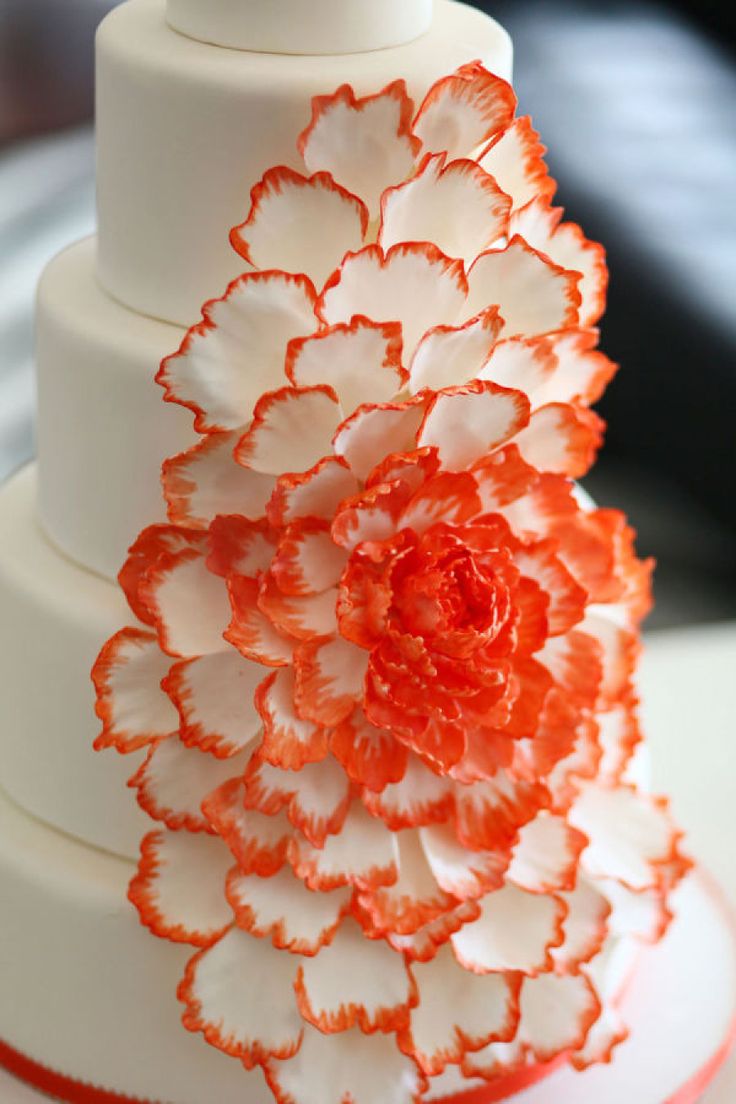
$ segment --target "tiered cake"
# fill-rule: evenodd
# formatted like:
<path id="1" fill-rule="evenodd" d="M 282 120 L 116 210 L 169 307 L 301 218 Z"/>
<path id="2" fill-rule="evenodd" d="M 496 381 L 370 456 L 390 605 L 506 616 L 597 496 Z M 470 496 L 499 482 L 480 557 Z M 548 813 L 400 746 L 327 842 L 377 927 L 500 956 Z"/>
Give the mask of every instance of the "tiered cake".
<path id="1" fill-rule="evenodd" d="M 179 1103 L 399 1104 L 509 1088 L 571 1056 L 578 1065 L 606 1058 L 624 1033 L 613 1000 L 631 957 L 630 937 L 657 938 L 667 921 L 666 892 L 685 867 L 664 809 L 635 786 L 636 703 L 631 681 L 648 577 L 619 514 L 588 509 L 570 481 L 590 465 L 601 431 L 589 408 L 613 371 L 594 345 L 606 282 L 601 251 L 548 207 L 553 188 L 529 120 L 513 120 L 510 40 L 494 20 L 450 0 L 127 0 L 98 32 L 98 240 L 77 244 L 51 263 L 40 286 L 38 321 L 39 459 L 0 494 L 0 700 L 11 705 L 1 727 L 0 874 L 0 1040 L 8 1051 L 75 1084 L 133 1099 Z M 282 305 L 238 330 L 239 296 L 270 283 L 301 297 L 283 376 L 252 383 Z M 341 656 L 372 648 L 365 687 L 338 691 L 323 658 L 331 646 Z M 284 826 L 283 849 L 238 837 L 244 817 Z M 233 508 L 236 470 L 269 488 L 258 510 Z M 206 623 L 215 586 L 236 611 L 225 638 Z M 245 270 L 287 270 L 233 285 L 185 340 L 185 328 Z M 102 740 L 129 756 L 94 755 L 98 725 L 89 673 L 94 666 Z M 114 580 L 137 533 L 145 529 L 121 578 L 137 625 Z M 350 147 L 373 112 L 385 128 Z M 299 514 L 300 493 L 334 522 Z M 358 844 L 360 871 L 334 854 Z M 246 795 L 239 806 L 228 797 L 239 769 Z M 168 524 L 158 476 L 163 460 L 167 465 Z M 314 898 L 290 912 L 294 885 Z M 330 589 L 341 578 L 337 633 Z M 249 410 L 232 410 L 233 396 L 249 393 Z M 144 659 L 156 676 L 148 686 L 137 672 Z"/>

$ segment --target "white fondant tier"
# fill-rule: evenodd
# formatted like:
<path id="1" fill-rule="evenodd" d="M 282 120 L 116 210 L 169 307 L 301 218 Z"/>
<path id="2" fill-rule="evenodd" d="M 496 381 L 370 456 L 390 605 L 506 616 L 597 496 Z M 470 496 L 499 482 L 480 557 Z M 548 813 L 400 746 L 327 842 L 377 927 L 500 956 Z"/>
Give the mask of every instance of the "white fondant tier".
<path id="1" fill-rule="evenodd" d="M 433 0 L 339 0 L 270 0 L 266 3 L 261 0 L 167 0 L 167 20 L 174 29 L 201 41 L 244 50 L 299 54 L 336 54 L 383 49 L 412 41 L 427 31 L 432 21 Z"/>
<path id="2" fill-rule="evenodd" d="M 33 1060 L 71 1078 L 134 1097 L 185 1104 L 273 1104 L 259 1071 L 248 1074 L 238 1062 L 228 1058 L 182 1028 L 175 988 L 192 949 L 152 938 L 125 897 L 134 864 L 73 841 L 25 815 L 0 793 L 0 884 L 3 888 L 0 915 L 0 1039 Z M 253 1000 L 267 1000 L 267 994 L 253 993 Z"/>
<path id="3" fill-rule="evenodd" d="M 61 830 L 114 852 L 134 856 L 151 822 L 140 811 L 125 781 L 135 770 L 139 757 L 95 752 L 92 745 L 98 730 L 90 671 L 100 647 L 109 636 L 132 619 L 121 592 L 112 584 L 76 566 L 53 549 L 37 525 L 35 514 L 36 481 L 34 469 L 30 466 L 0 489 L 0 610 L 0 701 L 2 705 L 0 752 L 2 786 L 20 806 Z M 5 908 L 5 888 L 3 884 L 1 911 Z"/>
<path id="4" fill-rule="evenodd" d="M 405 78 L 413 97 L 420 99 L 434 81 L 461 64 L 479 58 L 500 75 L 510 76 L 512 47 L 506 31 L 478 10 L 447 0 L 438 0 L 430 31 L 412 43 L 369 53 L 322 56 L 293 56 L 230 50 L 196 41 L 174 31 L 165 21 L 165 0 L 129 0 L 107 16 L 98 33 L 97 102 L 98 149 L 99 277 L 110 294 L 137 311 L 186 325 L 198 320 L 201 303 L 219 294 L 244 265 L 227 243 L 230 229 L 247 215 L 250 189 L 268 168 L 281 163 L 300 168 L 295 140 L 311 118 L 311 98 L 351 82 L 359 95 L 377 91 L 395 78 Z"/>
<path id="5" fill-rule="evenodd" d="M 153 380 L 162 357 L 176 350 L 183 336 L 182 330 L 130 312 L 111 299 L 98 285 L 94 275 L 95 253 L 94 239 L 88 239 L 61 253 L 48 267 L 40 284 L 37 321 L 37 350 L 40 519 L 56 545 L 81 564 L 114 579 L 133 540 L 144 526 L 164 519 L 165 511 L 159 479 L 162 460 L 195 442 L 191 415 L 184 408 L 163 402 L 163 392 Z"/>

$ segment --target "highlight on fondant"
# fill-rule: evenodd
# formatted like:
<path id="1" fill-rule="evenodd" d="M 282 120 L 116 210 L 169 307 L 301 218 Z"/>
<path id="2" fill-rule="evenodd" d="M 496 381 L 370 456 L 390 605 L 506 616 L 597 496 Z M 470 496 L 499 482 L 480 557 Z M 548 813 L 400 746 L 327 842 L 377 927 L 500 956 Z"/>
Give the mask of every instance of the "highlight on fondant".
<path id="1" fill-rule="evenodd" d="M 637 785 L 634 757 L 641 740 L 634 678 L 641 620 L 648 608 L 650 565 L 635 558 L 632 532 L 620 512 L 590 507 L 574 484 L 594 462 L 603 424 L 590 409 L 615 371 L 595 344 L 607 286 L 604 253 L 561 215 L 537 136 L 507 83 L 473 63 L 437 82 L 417 110 L 401 81 L 362 99 L 347 86 L 318 99 L 298 144 L 305 172 L 274 167 L 253 187 L 250 211 L 230 237 L 247 271 L 211 303 L 158 374 L 168 400 L 191 408 L 201 443 L 163 465 L 169 522 L 143 531 L 119 576 L 134 617 L 104 648 L 93 671 L 103 729 L 96 746 L 149 753 L 130 783 L 153 822 L 129 896 L 152 933 L 193 948 L 179 991 L 185 1025 L 249 1068 L 259 1066 L 280 1104 L 403 1104 L 448 1095 L 562 1058 L 579 1067 L 608 1060 L 625 1033 L 609 968 L 622 946 L 659 939 L 668 925 L 668 893 L 688 867 L 664 802 Z"/>

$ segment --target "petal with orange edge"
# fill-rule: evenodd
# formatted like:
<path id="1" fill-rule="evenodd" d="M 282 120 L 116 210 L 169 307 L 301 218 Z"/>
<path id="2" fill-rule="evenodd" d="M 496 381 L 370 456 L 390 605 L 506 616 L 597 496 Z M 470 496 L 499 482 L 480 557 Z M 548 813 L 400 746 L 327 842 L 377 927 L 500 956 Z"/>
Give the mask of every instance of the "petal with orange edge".
<path id="1" fill-rule="evenodd" d="M 412 970 L 418 988 L 419 1004 L 412 1012 L 410 1029 L 401 1038 L 402 1049 L 413 1055 L 425 1073 L 434 1076 L 442 1072 L 448 1064 L 458 1064 L 466 1053 L 497 1041 L 507 1041 L 513 1038 L 518 1020 L 518 979 L 512 975 L 480 975 L 461 968 L 449 947 L 444 947 L 431 962 L 414 964 Z"/>
<path id="2" fill-rule="evenodd" d="M 381 204 L 381 219 L 378 242 L 386 250 L 401 242 L 431 241 L 448 256 L 458 258 L 468 263 L 506 234 L 511 205 L 509 197 L 499 189 L 494 179 L 471 160 L 446 161 L 444 153 L 426 158 L 414 177 L 384 192 Z"/>
<path id="3" fill-rule="evenodd" d="M 255 403 L 262 393 L 284 384 L 284 351 L 291 338 L 313 332 L 318 324 L 314 314 L 315 290 L 307 278 L 280 272 L 247 273 L 232 283 L 223 298 L 207 303 L 203 309 L 204 321 L 189 331 L 178 352 L 163 361 L 156 380 L 164 387 L 167 400 L 189 407 L 195 414 L 195 428 L 200 432 L 237 429 L 248 423 Z"/>
<path id="4" fill-rule="evenodd" d="M 236 456 L 240 462 L 256 471 L 278 476 L 287 471 L 304 472 L 311 468 L 322 458 L 331 452 L 332 436 L 343 418 L 332 388 L 320 386 L 307 388 L 285 387 L 277 391 L 264 394 L 255 405 L 253 422 L 236 447 Z"/>
<path id="5" fill-rule="evenodd" d="M 259 938 L 270 937 L 275 948 L 301 955 L 313 955 L 332 939 L 342 918 L 348 911 L 352 894 L 348 887 L 322 893 L 312 892 L 293 873 L 290 868 L 286 867 L 269 878 L 261 878 L 255 875 L 243 875 L 237 868 L 231 871 L 227 881 L 227 896 L 235 914 L 237 923 L 242 929 Z"/>
<path id="6" fill-rule="evenodd" d="M 275 485 L 275 477 L 242 467 L 234 458 L 234 449 L 239 435 L 234 433 L 212 433 L 191 449 L 164 462 L 162 470 L 162 482 L 170 520 L 175 524 L 205 528 L 217 515 L 238 515 L 248 518 L 261 518 Z"/>
<path id="7" fill-rule="evenodd" d="M 394 1032 L 408 1023 L 409 1010 L 414 1000 L 413 984 L 402 955 L 395 952 L 382 940 L 368 940 L 354 921 L 348 920 L 341 924 L 333 940 L 316 955 L 300 963 L 295 986 L 300 1013 L 307 1021 L 327 1034 L 343 1033 L 357 1024 L 366 1034 L 377 1031 Z"/>
<path id="8" fill-rule="evenodd" d="M 169 737 L 152 746 L 145 761 L 129 781 L 129 785 L 136 790 L 139 804 L 154 819 L 162 821 L 172 830 L 187 829 L 193 832 L 210 830 L 210 825 L 202 810 L 203 801 L 228 780 L 243 773 L 247 756 L 220 759 L 194 748 L 188 748 L 176 737 Z"/>
<path id="9" fill-rule="evenodd" d="M 303 1026 L 292 990 L 297 968 L 296 957 L 278 950 L 236 927 L 231 929 L 214 945 L 200 952 L 189 963 L 177 994 L 185 1007 L 182 1019 L 186 1028 L 193 1032 L 201 1032 L 209 1043 L 233 1057 L 239 1058 L 249 1068 L 272 1057 L 288 1058 L 296 1052 L 301 1041 Z M 253 998 L 265 992 L 270 995 L 267 1001 Z"/>
<path id="10" fill-rule="evenodd" d="M 469 294 L 466 309 L 467 314 L 476 314 L 493 305 L 497 306 L 505 323 L 503 333 L 504 337 L 522 336 L 531 337 L 578 324 L 580 296 L 577 286 L 580 278 L 577 273 L 567 271 L 534 250 L 517 234 L 505 248 L 482 253 L 473 264 L 468 274 Z"/>
<path id="11" fill-rule="evenodd" d="M 200 657 L 174 665 L 164 684 L 181 717 L 180 737 L 187 746 L 193 746 L 221 757 L 231 756 L 248 747 L 254 740 L 260 729 L 260 719 L 255 707 L 254 695 L 263 678 L 263 668 L 241 656 L 234 648 L 228 651 Z"/>
<path id="12" fill-rule="evenodd" d="M 232 923 L 232 911 L 225 896 L 225 881 L 233 857 L 219 838 L 185 831 L 159 831 L 148 834 L 142 841 L 139 868 L 130 885 L 128 897 L 139 911 L 141 920 L 155 935 L 173 941 L 205 948 L 215 942 Z"/>
<path id="13" fill-rule="evenodd" d="M 378 213 L 381 195 L 388 186 L 411 176 L 420 144 L 410 131 L 414 108 L 402 79 L 388 85 L 376 95 L 357 98 L 350 85 L 342 85 L 333 95 L 316 97 L 312 100 L 312 120 L 299 139 L 299 149 L 310 172 L 327 171 L 342 185 L 363 199 L 374 218 Z"/>
<path id="14" fill-rule="evenodd" d="M 179 719 L 173 706 L 161 687 L 161 683 L 168 673 L 171 663 L 170 658 L 162 653 L 154 635 L 136 628 L 124 628 L 107 641 L 95 663 L 92 674 L 97 696 L 95 711 L 104 725 L 95 743 L 96 749 L 114 747 L 121 752 L 132 752 L 178 730 Z"/>
<path id="15" fill-rule="evenodd" d="M 391 401 L 402 388 L 405 377 L 401 364 L 402 340 L 400 324 L 396 322 L 375 323 L 357 314 L 350 322 L 328 327 L 309 337 L 293 340 L 287 349 L 286 370 L 289 378 L 296 387 L 323 385 L 331 387 L 337 396 L 344 414 L 349 415 L 363 403 L 379 403 Z"/>
<path id="16" fill-rule="evenodd" d="M 348 252 L 361 248 L 368 223 L 369 213 L 360 199 L 337 184 L 329 173 L 319 172 L 308 178 L 283 165 L 268 170 L 251 192 L 252 205 L 247 220 L 231 231 L 231 244 L 249 263 L 262 270 L 275 269 L 306 275 L 319 289 Z"/>
<path id="17" fill-rule="evenodd" d="M 317 306 L 319 316 L 329 325 L 349 321 L 357 314 L 366 316 L 376 322 L 395 321 L 401 323 L 405 359 L 409 361 L 422 335 L 434 325 L 455 323 L 464 307 L 467 286 L 462 263 L 456 259 L 449 259 L 432 243 L 401 243 L 384 253 L 378 245 L 371 245 L 357 253 L 348 255 L 340 268 L 326 286 Z"/>
<path id="18" fill-rule="evenodd" d="M 431 87 L 418 112 L 414 124 L 414 132 L 421 140 L 425 148 L 434 152 L 446 151 L 450 158 L 467 156 L 511 124 L 516 106 L 516 98 L 510 84 L 486 70 L 479 61 L 462 66 L 454 73 L 438 81 Z"/>

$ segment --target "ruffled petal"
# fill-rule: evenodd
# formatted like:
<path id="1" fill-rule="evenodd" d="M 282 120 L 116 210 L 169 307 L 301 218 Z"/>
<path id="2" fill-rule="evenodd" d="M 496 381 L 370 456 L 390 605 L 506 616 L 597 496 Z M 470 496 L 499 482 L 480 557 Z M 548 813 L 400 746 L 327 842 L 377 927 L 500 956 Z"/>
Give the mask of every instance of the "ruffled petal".
<path id="1" fill-rule="evenodd" d="M 331 451 L 331 439 L 341 420 L 341 411 L 332 388 L 320 386 L 308 388 L 286 387 L 263 396 L 256 404 L 252 425 L 236 446 L 236 458 L 243 464 L 259 472 L 279 475 L 285 471 L 305 472 Z"/>
<path id="2" fill-rule="evenodd" d="M 245 757 L 222 759 L 185 746 L 175 735 L 152 746 L 145 761 L 129 781 L 129 785 L 136 790 L 139 804 L 153 819 L 162 821 L 172 830 L 186 829 L 191 832 L 210 831 L 210 825 L 202 810 L 202 802 L 226 781 L 242 773 L 245 765 Z"/>
<path id="3" fill-rule="evenodd" d="M 308 763 L 323 760 L 327 754 L 329 746 L 329 734 L 326 730 L 299 716 L 294 703 L 295 681 L 294 670 L 290 667 L 281 667 L 260 684 L 255 701 L 263 723 L 263 740 L 259 753 L 265 761 L 285 770 L 299 770 Z"/>
<path id="4" fill-rule="evenodd" d="M 174 665 L 165 682 L 166 689 L 177 708 L 181 719 L 180 737 L 187 746 L 193 746 L 221 757 L 231 756 L 249 747 L 259 732 L 260 719 L 254 705 L 254 695 L 263 678 L 262 666 L 245 659 L 234 648 L 224 652 L 198 658 Z"/>
<path id="5" fill-rule="evenodd" d="M 585 614 L 587 593 L 576 581 L 557 556 L 555 543 L 545 541 L 520 549 L 515 556 L 515 562 L 524 577 L 537 583 L 549 599 L 546 609 L 548 632 L 552 635 L 562 635 L 581 622 Z"/>
<path id="6" fill-rule="evenodd" d="M 378 241 L 385 251 L 400 242 L 431 241 L 449 257 L 459 258 L 468 263 L 506 234 L 511 205 L 509 197 L 500 190 L 493 178 L 484 172 L 473 160 L 458 160 L 447 162 L 443 153 L 425 159 L 417 174 L 410 180 L 386 191 L 381 201 L 381 220 Z"/>
<path id="7" fill-rule="evenodd" d="M 505 324 L 503 332 L 505 337 L 538 335 L 578 324 L 580 296 L 577 286 L 580 278 L 577 273 L 566 271 L 532 248 L 521 237 L 515 236 L 504 249 L 482 253 L 474 263 L 468 275 L 469 293 L 466 310 L 468 314 L 476 314 L 493 305 L 497 305 Z"/>
<path id="8" fill-rule="evenodd" d="M 462 385 L 472 379 L 479 377 L 492 351 L 503 326 L 497 307 L 492 307 L 459 327 L 437 326 L 427 332 L 417 346 L 409 371 L 409 389 L 413 394 L 427 388 L 437 391 Z"/>
<path id="9" fill-rule="evenodd" d="M 171 661 L 160 649 L 155 635 L 136 628 L 125 628 L 116 634 L 105 644 L 96 661 L 92 672 L 97 698 L 95 709 L 103 728 L 94 745 L 97 750 L 112 747 L 123 753 L 135 751 L 177 731 L 180 719 L 160 684 L 168 673 Z"/>
<path id="10" fill-rule="evenodd" d="M 403 1050 L 413 1055 L 425 1073 L 435 1077 L 449 1064 L 459 1063 L 467 1053 L 496 1041 L 507 1041 L 513 1038 L 518 1020 L 518 978 L 499 974 L 482 976 L 463 969 L 457 962 L 449 948 L 445 947 L 429 963 L 419 963 L 412 966 L 419 997 L 418 1007 L 412 1012 L 410 1029 L 402 1035 L 400 1042 Z"/>
<path id="11" fill-rule="evenodd" d="M 342 185 L 363 199 L 374 218 L 377 214 L 382 193 L 390 185 L 411 175 L 421 143 L 410 132 L 414 109 L 403 79 L 390 84 L 376 95 L 357 98 L 350 85 L 342 85 L 333 95 L 316 97 L 312 100 L 312 120 L 298 140 L 299 149 L 309 172 L 327 171 Z"/>
<path id="12" fill-rule="evenodd" d="M 168 507 L 168 516 L 173 524 L 204 528 L 218 515 L 239 515 L 248 518 L 257 518 L 262 516 L 275 484 L 274 477 L 245 468 L 235 461 L 234 450 L 239 437 L 237 433 L 210 433 L 191 449 L 164 462 L 162 470 L 162 483 Z"/>
<path id="13" fill-rule="evenodd" d="M 430 404 L 417 437 L 418 446 L 437 448 L 443 467 L 452 470 L 463 470 L 501 445 L 526 425 L 529 420 L 529 401 L 521 392 L 508 390 L 489 382 L 476 382 L 440 393 Z"/>
<path id="14" fill-rule="evenodd" d="M 628 1038 L 629 1031 L 615 1005 L 609 1003 L 604 1006 L 601 1014 L 588 1033 L 584 1045 L 572 1054 L 570 1060 L 573 1067 L 578 1070 L 583 1070 L 594 1064 L 605 1064 L 611 1061 L 614 1049 Z"/>
<path id="15" fill-rule="evenodd" d="M 247 273 L 233 282 L 222 299 L 210 301 L 203 309 L 203 321 L 189 331 L 178 352 L 163 361 L 156 380 L 164 387 L 167 400 L 186 406 L 195 413 L 195 428 L 200 432 L 236 429 L 248 423 L 254 404 L 263 392 L 283 384 L 284 351 L 288 342 L 294 337 L 312 332 L 316 325 L 314 310 L 316 292 L 307 277 L 279 272 Z"/>
<path id="16" fill-rule="evenodd" d="M 271 563 L 277 546 L 277 537 L 266 519 L 262 517 L 254 521 L 239 515 L 224 515 L 215 518 L 209 526 L 210 552 L 207 558 L 207 567 L 214 573 L 226 579 L 234 575 L 257 577 L 267 570 Z"/>
<path id="17" fill-rule="evenodd" d="M 360 903 L 370 918 L 374 933 L 412 934 L 454 908 L 458 901 L 441 889 L 433 875 L 419 837 L 416 831 L 408 830 L 397 835 L 398 855 L 398 878 L 391 884 L 374 888 L 360 895 Z"/>
<path id="18" fill-rule="evenodd" d="M 246 810 L 244 803 L 244 785 L 241 779 L 235 777 L 209 795 L 203 803 L 203 811 L 211 827 L 227 844 L 243 874 L 254 874 L 263 878 L 271 878 L 283 867 L 294 830 L 283 811 L 269 817 L 254 810 Z"/>
<path id="19" fill-rule="evenodd" d="M 466 157 L 512 123 L 516 105 L 516 98 L 510 85 L 502 79 L 490 73 L 478 61 L 459 68 L 455 73 L 436 82 L 425 97 L 414 122 L 414 132 L 421 140 L 426 149 L 436 152 L 446 151 L 449 158 Z"/>
<path id="20" fill-rule="evenodd" d="M 284 808 L 291 823 L 316 847 L 322 847 L 328 834 L 340 832 L 344 824 L 350 802 L 350 783 L 343 769 L 335 759 L 329 757 L 322 761 L 307 764 L 297 771 L 285 771 L 265 763 L 257 764 L 248 770 L 245 793 L 245 807 L 255 809 L 267 815 L 273 815 Z"/>
<path id="21" fill-rule="evenodd" d="M 407 1024 L 411 1005 L 415 1002 L 412 980 L 402 956 L 396 953 L 384 941 L 368 940 L 354 922 L 346 921 L 340 927 L 331 943 L 315 956 L 307 959 L 300 964 L 295 986 L 299 1008 L 303 1017 L 321 1031 L 330 1034 L 344 1032 L 357 1024 L 364 1032 L 394 1032 Z"/>
<path id="22" fill-rule="evenodd" d="M 535 658 L 546 667 L 559 687 L 576 700 L 589 707 L 594 705 L 599 693 L 602 677 L 601 648 L 597 641 L 586 633 L 573 630 L 562 635 L 548 638 L 543 648 L 535 654 Z"/>
<path id="23" fill-rule="evenodd" d="M 387 785 L 398 782 L 404 775 L 408 759 L 408 751 L 392 734 L 371 724 L 359 706 L 355 712 L 332 732 L 330 742 L 331 751 L 340 762 L 351 781 L 373 792 L 381 792 Z"/>
<path id="24" fill-rule="evenodd" d="M 527 427 L 520 432 L 514 441 L 525 461 L 539 471 L 566 475 L 572 478 L 578 478 L 587 473 L 592 465 L 602 440 L 603 422 L 592 413 L 561 404 L 550 404 L 533 411 Z"/>
<path id="25" fill-rule="evenodd" d="M 410 754 L 405 774 L 401 780 L 387 786 L 381 793 L 366 793 L 363 798 L 367 808 L 373 815 L 381 818 L 392 831 L 444 821 L 453 806 L 453 783 L 448 779 L 429 770 L 416 755 Z"/>
<path id="26" fill-rule="evenodd" d="M 296 683 L 295 700 L 299 714 L 325 727 L 334 727 L 343 721 L 353 710 L 356 703 L 362 696 L 368 661 L 367 652 L 336 636 L 333 640 L 322 643 L 309 643 L 299 647 L 295 659 Z"/>
<path id="27" fill-rule="evenodd" d="M 296 874 L 306 882 L 310 889 L 327 891 L 346 885 L 353 885 L 364 889 L 394 883 L 398 875 L 398 847 L 395 835 L 388 831 L 381 821 L 369 815 L 360 803 L 353 802 L 339 834 L 327 836 L 322 849 L 296 839 L 290 858 Z"/>
<path id="28" fill-rule="evenodd" d="M 460 842 L 472 849 L 503 849 L 515 841 L 518 830 L 532 819 L 548 803 L 545 787 L 539 783 L 514 778 L 506 771 L 500 769 L 493 778 L 470 785 L 455 785 L 456 829 Z"/>
<path id="29" fill-rule="evenodd" d="M 227 881 L 227 896 L 235 915 L 238 926 L 258 938 L 269 937 L 275 948 L 301 955 L 314 955 L 325 945 L 330 943 L 343 917 L 349 910 L 352 892 L 348 887 L 321 893 L 309 890 L 293 873 L 290 868 L 286 867 L 269 878 L 261 878 L 255 875 L 244 875 L 237 869 L 231 871 Z"/>
<path id="30" fill-rule="evenodd" d="M 251 192 L 252 205 L 247 220 L 231 231 L 231 243 L 236 251 L 256 268 L 282 270 L 289 273 L 306 275 L 317 288 L 321 287 L 346 254 L 361 247 L 369 219 L 368 210 L 359 198 L 336 183 L 329 173 L 319 172 L 308 178 L 284 166 L 269 169 Z"/>
<path id="31" fill-rule="evenodd" d="M 406 376 L 401 365 L 402 341 L 401 326 L 396 322 L 375 323 L 357 314 L 349 323 L 331 326 L 309 337 L 290 342 L 286 358 L 286 373 L 295 386 L 303 388 L 320 385 L 330 386 L 337 396 L 344 414 L 350 414 L 363 403 L 389 402 L 402 388 Z"/>
<path id="32" fill-rule="evenodd" d="M 443 823 L 421 828 L 419 833 L 423 850 L 432 873 L 439 886 L 448 893 L 461 900 L 478 898 L 502 887 L 511 856 L 509 851 L 471 851 L 461 845 L 448 825 Z"/>
<path id="33" fill-rule="evenodd" d="M 555 362 L 555 369 L 548 377 L 539 398 L 539 404 L 577 402 L 590 406 L 598 400 L 617 371 L 617 365 L 596 348 L 597 331 L 571 328 L 556 334 L 549 335 L 544 340 L 544 345 Z"/>
<path id="34" fill-rule="evenodd" d="M 161 556 L 150 568 L 141 581 L 139 588 L 141 600 L 150 614 L 158 634 L 160 645 L 169 655 L 187 658 L 226 650 L 224 635 L 230 618 L 230 611 L 227 589 L 222 580 L 208 570 L 205 557 L 209 549 L 207 534 L 202 533 L 199 541 L 170 554 Z"/>
<path id="35" fill-rule="evenodd" d="M 552 1061 L 561 1051 L 581 1047 L 601 1011 L 601 1006 L 590 980 L 582 974 L 562 976 L 550 974 L 524 980 L 521 995 L 521 1018 L 518 1031 L 537 1062 Z"/>
<path id="36" fill-rule="evenodd" d="M 278 629 L 290 636 L 302 640 L 328 637 L 337 629 L 336 616 L 337 587 L 320 593 L 303 596 L 282 593 L 271 574 L 263 580 L 259 591 L 258 600 L 259 607 Z"/>
<path id="37" fill-rule="evenodd" d="M 377 464 L 388 454 L 407 452 L 414 447 L 417 431 L 424 415 L 424 401 L 420 396 L 411 400 L 377 406 L 369 405 L 360 408 L 340 426 L 334 441 L 335 452 L 347 462 L 357 478 L 365 479 Z"/>
<path id="38" fill-rule="evenodd" d="M 607 788 L 589 784 L 582 786 L 580 795 L 568 814 L 569 822 L 585 834 L 590 842 L 583 855 L 582 863 L 585 870 L 595 877 L 612 878 L 637 891 L 658 886 L 667 873 L 667 867 L 678 855 L 679 834 L 674 830 L 665 801 L 638 792 L 632 787 Z"/>
<path id="39" fill-rule="evenodd" d="M 512 859 L 506 877 L 517 886 L 533 893 L 548 893 L 573 890 L 576 883 L 579 857 L 587 842 L 586 837 L 566 823 L 564 818 L 543 811 L 536 818 L 521 829 L 518 843 L 514 846 Z"/>
<path id="40" fill-rule="evenodd" d="M 600 244 L 589 241 L 576 223 L 561 223 L 562 208 L 552 208 L 546 198 L 538 198 L 511 218 L 511 232 L 519 234 L 534 248 L 548 256 L 565 270 L 579 272 L 582 278 L 578 286 L 581 295 L 580 322 L 581 326 L 592 326 L 599 320 L 605 310 L 608 279 L 605 250 Z"/>
<path id="41" fill-rule="evenodd" d="M 348 1100 L 353 1104 L 404 1104 L 418 1100 L 426 1084 L 414 1062 L 399 1051 L 392 1036 L 380 1034 L 366 1035 L 356 1027 L 334 1038 L 306 1025 L 301 1049 L 291 1061 L 270 1063 L 265 1070 L 267 1081 L 278 1104 L 344 1104 Z M 319 1077 L 315 1077 L 315 1070 L 319 1070 Z"/>
<path id="42" fill-rule="evenodd" d="M 554 949 L 553 956 L 557 973 L 573 973 L 599 953 L 608 935 L 611 906 L 605 896 L 590 882 L 580 877 L 574 889 L 561 895 L 568 909 L 564 924 L 564 941 L 560 947 Z"/>
<path id="43" fill-rule="evenodd" d="M 409 528 L 419 535 L 438 522 L 450 525 L 460 525 L 475 517 L 480 512 L 481 504 L 477 491 L 477 482 L 469 472 L 441 471 L 427 479 L 403 508 L 399 516 L 399 528 Z M 433 428 L 440 431 L 442 418 Z"/>
<path id="44" fill-rule="evenodd" d="M 341 501 L 358 492 L 358 481 L 342 458 L 328 456 L 319 461 L 310 471 L 301 474 L 281 476 L 267 508 L 267 515 L 275 526 L 282 526 L 303 517 L 331 520 Z"/>
<path id="45" fill-rule="evenodd" d="M 318 594 L 333 587 L 338 583 L 347 559 L 345 552 L 331 540 L 328 523 L 313 519 L 304 519 L 286 527 L 282 533 L 277 552 L 270 566 L 271 574 L 281 591 L 285 594 L 301 596 Z"/>
<path id="46" fill-rule="evenodd" d="M 511 198 L 514 210 L 518 210 L 537 197 L 549 201 L 557 188 L 544 161 L 545 148 L 539 140 L 539 135 L 534 129 L 529 116 L 518 117 L 501 135 L 497 136 L 479 159 L 480 166 L 495 179 L 500 188 Z"/>
<path id="47" fill-rule="evenodd" d="M 232 928 L 213 946 L 198 953 L 188 964 L 178 995 L 185 1008 L 182 1019 L 187 1030 L 202 1033 L 207 1042 L 244 1063 L 249 1068 L 272 1057 L 288 1058 L 295 1054 L 301 1042 L 303 1024 L 297 1009 L 292 989 L 297 967 L 296 957 L 284 953 L 236 928 Z M 268 992 L 268 1001 L 258 998 Z"/>
<path id="48" fill-rule="evenodd" d="M 481 901 L 481 914 L 477 920 L 466 925 L 450 939 L 460 964 L 476 973 L 494 973 L 506 971 L 519 971 L 532 976 L 553 968 L 552 949 L 563 943 L 563 923 L 567 908 L 561 898 L 541 893 L 529 893 L 509 883 L 503 888 L 491 893 Z"/>
<path id="49" fill-rule="evenodd" d="M 384 936 L 393 948 L 406 956 L 410 962 L 429 962 L 435 957 L 440 949 L 448 942 L 450 935 L 459 930 L 463 924 L 478 918 L 479 906 L 476 901 L 468 899 L 459 903 L 416 931 L 405 934 L 394 932 L 386 932 Z"/>
<path id="50" fill-rule="evenodd" d="M 372 245 L 347 257 L 339 270 L 327 284 L 317 306 L 319 316 L 329 325 L 348 322 L 357 314 L 367 316 L 377 322 L 396 321 L 402 324 L 404 355 L 409 362 L 422 335 L 434 325 L 455 323 L 463 308 L 467 292 L 462 262 L 447 257 L 431 243 L 409 243 L 394 246 L 385 255 L 378 245 Z M 489 304 L 484 303 L 475 314 Z"/>
<path id="51" fill-rule="evenodd" d="M 232 607 L 232 618 L 224 637 L 246 658 L 271 667 L 285 666 L 293 660 L 294 641 L 278 629 L 258 606 L 259 584 L 253 579 L 237 576 L 230 580 L 228 586 Z"/>
<path id="52" fill-rule="evenodd" d="M 524 392 L 529 398 L 532 408 L 540 406 L 540 395 L 545 394 L 548 381 L 554 373 L 556 364 L 555 358 L 544 339 L 526 339 L 518 337 L 499 342 L 495 347 L 490 358 L 479 373 L 479 378 L 490 381 L 502 387 L 511 388 Z"/>
<path id="53" fill-rule="evenodd" d="M 138 910 L 142 921 L 155 935 L 173 941 L 206 948 L 220 938 L 232 923 L 232 913 L 224 894 L 225 879 L 233 860 L 230 852 L 219 838 L 204 834 L 193 834 L 187 831 L 159 831 L 148 834 L 142 841 L 139 868 L 130 885 L 129 898 Z"/>

